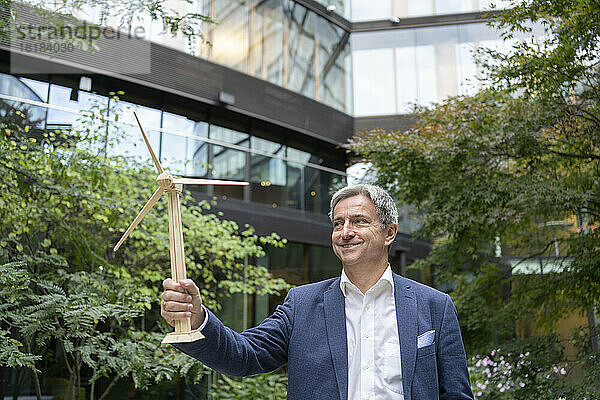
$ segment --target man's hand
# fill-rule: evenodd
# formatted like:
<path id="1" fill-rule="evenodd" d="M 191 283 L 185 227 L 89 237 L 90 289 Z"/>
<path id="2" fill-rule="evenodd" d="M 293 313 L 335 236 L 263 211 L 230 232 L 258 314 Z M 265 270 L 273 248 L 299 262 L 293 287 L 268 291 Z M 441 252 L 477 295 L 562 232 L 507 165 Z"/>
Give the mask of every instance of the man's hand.
<path id="1" fill-rule="evenodd" d="M 166 320 L 169 325 L 174 326 L 176 319 L 182 319 L 191 318 L 191 330 L 199 329 L 205 318 L 205 314 L 199 290 L 195 283 L 190 279 L 181 280 L 177 282 L 169 278 L 163 281 L 163 288 L 165 289 L 161 296 L 161 316 Z"/>

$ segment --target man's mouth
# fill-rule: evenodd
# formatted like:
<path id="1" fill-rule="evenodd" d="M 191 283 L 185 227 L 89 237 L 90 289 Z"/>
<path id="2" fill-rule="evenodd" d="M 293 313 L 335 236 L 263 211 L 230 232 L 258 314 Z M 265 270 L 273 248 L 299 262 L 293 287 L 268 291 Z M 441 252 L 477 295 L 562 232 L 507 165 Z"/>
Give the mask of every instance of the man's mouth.
<path id="1" fill-rule="evenodd" d="M 343 248 L 352 248 L 357 246 L 361 243 L 352 243 L 350 244 L 340 244 L 339 246 Z"/>

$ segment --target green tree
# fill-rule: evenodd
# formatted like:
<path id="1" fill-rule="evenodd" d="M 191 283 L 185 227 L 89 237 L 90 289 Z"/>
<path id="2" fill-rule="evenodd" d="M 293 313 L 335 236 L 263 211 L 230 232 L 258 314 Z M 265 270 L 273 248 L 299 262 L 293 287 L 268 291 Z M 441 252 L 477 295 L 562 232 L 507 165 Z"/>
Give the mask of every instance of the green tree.
<path id="1" fill-rule="evenodd" d="M 541 332 L 551 332 L 561 317 L 576 310 L 584 312 L 598 308 L 600 301 L 600 139 L 599 35 L 600 17 L 597 0 L 529 0 L 513 3 L 512 8 L 491 21 L 508 40 L 517 33 L 530 32 L 535 23 L 545 28 L 545 34 L 535 39 L 517 42 L 508 54 L 487 50 L 480 53 L 480 62 L 485 71 L 482 90 L 473 95 L 450 98 L 432 109 L 418 108 L 415 113 L 416 123 L 404 132 L 368 131 L 353 138 L 349 148 L 374 166 L 380 183 L 388 187 L 399 201 L 414 205 L 420 211 L 422 225 L 417 234 L 434 242 L 433 251 L 417 267 L 436 264 L 439 279 L 455 282 L 454 296 L 469 354 L 489 351 L 494 345 L 513 340 L 518 324 L 531 320 Z M 597 337 L 595 332 L 587 343 L 586 358 L 579 359 L 592 383 L 598 381 L 598 368 L 588 362 L 598 358 Z M 552 256 L 552 269 L 546 268 L 543 274 L 520 275 L 521 267 Z M 510 264 L 497 256 L 519 256 L 521 264 Z M 573 221 L 573 229 L 556 228 L 565 221 Z"/>
<path id="2" fill-rule="evenodd" d="M 169 275 L 169 243 L 166 200 L 158 203 L 116 255 L 111 249 L 155 188 L 155 173 L 144 164 L 122 157 L 108 157 L 106 149 L 118 144 L 118 114 L 95 105 L 75 125 L 83 128 L 50 133 L 35 128 L 17 103 L 3 103 L 0 112 L 0 173 L 3 177 L 0 187 L 0 336 L 0 366 L 31 370 L 35 388 L 39 399 L 44 382 L 52 378 L 65 379 L 64 399 L 77 399 L 83 389 L 91 399 L 104 399 L 121 380 L 131 380 L 136 387 L 144 389 L 161 382 L 176 379 L 198 381 L 205 371 L 201 364 L 167 346 L 160 346 L 160 341 L 169 328 L 160 318 L 158 302 L 162 280 Z M 235 222 L 222 220 L 210 212 L 210 203 L 196 201 L 187 193 L 182 200 L 182 209 L 188 274 L 199 284 L 207 307 L 219 310 L 218 296 L 239 293 L 276 294 L 289 288 L 285 281 L 272 278 L 267 270 L 252 261 L 264 255 L 264 246 L 282 247 L 286 241 L 275 235 L 259 236 L 248 226 L 240 228 Z M 111 133 L 110 139 L 104 135 L 108 123 Z M 119 98 L 115 95 L 112 103 L 114 108 Z"/>

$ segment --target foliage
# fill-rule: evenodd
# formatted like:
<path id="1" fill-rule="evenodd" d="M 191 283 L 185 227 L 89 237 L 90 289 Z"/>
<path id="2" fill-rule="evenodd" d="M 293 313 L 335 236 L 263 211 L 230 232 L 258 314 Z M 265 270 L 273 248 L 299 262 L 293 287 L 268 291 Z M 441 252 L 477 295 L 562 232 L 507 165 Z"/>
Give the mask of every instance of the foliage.
<path id="1" fill-rule="evenodd" d="M 512 5 L 492 21 L 506 39 L 513 40 L 517 33 L 530 32 L 535 24 L 545 29 L 545 34 L 532 39 L 517 41 L 507 54 L 486 50 L 480 52 L 479 64 L 483 67 L 483 87 L 478 93 L 450 98 L 430 109 L 416 108 L 414 125 L 405 131 L 371 131 L 357 135 L 349 142 L 349 148 L 365 161 L 372 163 L 380 183 L 390 189 L 398 200 L 416 207 L 421 215 L 421 227 L 416 235 L 433 241 L 433 250 L 417 267 L 438 266 L 436 279 L 455 283 L 452 295 L 455 300 L 468 354 L 483 354 L 514 339 L 520 324 L 534 324 L 536 333 L 553 332 L 562 316 L 598 309 L 600 302 L 600 77 L 600 17 L 596 0 L 526 0 Z M 585 367 L 585 376 L 597 376 L 594 365 L 582 362 L 598 358 L 597 337 L 587 336 L 596 347 L 577 359 Z M 525 389 L 512 385 L 508 393 L 496 398 L 523 398 Z M 562 393 L 577 390 L 587 398 L 597 396 L 576 385 L 569 385 Z M 534 346 L 535 342 L 520 342 L 520 346 Z M 542 392 L 527 396 L 546 398 Z M 554 364 L 564 362 L 558 353 Z"/>
<path id="2" fill-rule="evenodd" d="M 568 363 L 562 363 L 564 350 L 553 334 L 545 337 L 534 337 L 524 341 L 518 341 L 505 344 L 502 349 L 494 349 L 486 356 L 475 356 L 470 361 L 470 371 L 474 393 L 478 399 L 556 399 L 564 394 L 565 384 L 563 376 L 567 374 Z M 529 350 L 522 353 L 523 347 Z"/>
<path id="3" fill-rule="evenodd" d="M 22 269 L 25 265 L 19 262 L 0 265 L 0 298 L 4 299 L 0 307 L 0 314 L 2 314 L 13 304 L 29 285 L 29 277 L 26 271 Z M 35 370 L 35 361 L 42 357 L 28 353 L 24 353 L 20 350 L 23 344 L 19 341 L 9 336 L 9 332 L 0 325 L 0 365 L 6 365 L 10 367 L 27 367 Z"/>
<path id="4" fill-rule="evenodd" d="M 216 384 L 212 387 L 211 394 L 220 400 L 241 399 L 285 400 L 287 397 L 287 375 L 275 372 L 246 378 L 233 378 L 222 375 L 219 376 Z"/>
<path id="5" fill-rule="evenodd" d="M 504 307 L 504 302 L 506 290 L 506 270 L 502 270 L 497 264 L 489 263 L 482 266 L 478 274 L 457 275 L 456 285 L 452 294 L 454 303 L 460 313 L 460 317 L 462 336 L 467 349 L 471 353 L 484 352 L 488 350 L 490 342 L 490 338 L 494 338 L 501 343 L 505 339 L 512 338 L 515 327 L 515 317 L 513 308 Z"/>
<path id="6" fill-rule="evenodd" d="M 600 394 L 597 389 L 599 374 L 599 365 L 596 355 L 590 349 L 589 328 L 576 328 L 568 341 L 576 346 L 580 354 L 576 359 L 570 360 L 565 357 L 565 341 L 554 334 L 514 340 L 503 344 L 501 348 L 494 349 L 484 356 L 476 355 L 469 360 L 469 367 L 474 395 L 480 400 L 514 400 L 571 399 L 587 398 L 591 400 L 600 398 Z M 583 379 L 568 376 L 581 374 L 581 370 L 585 371 Z"/>
<path id="7" fill-rule="evenodd" d="M 160 340 L 170 328 L 160 319 L 158 301 L 162 280 L 169 275 L 169 243 L 166 201 L 159 201 L 116 255 L 111 249 L 156 187 L 155 174 L 136 160 L 110 156 L 110 149 L 119 139 L 117 113 L 94 106 L 80 118 L 70 131 L 47 132 L 32 125 L 16 103 L 2 103 L 0 129 L 0 232 L 0 366 L 32 368 L 37 393 L 41 387 L 38 375 L 69 377 L 64 399 L 73 399 L 83 386 L 91 398 L 104 399 L 121 379 L 131 379 L 137 388 L 145 389 L 156 383 L 176 379 L 199 380 L 204 372 L 202 364 L 169 347 L 161 347 Z M 237 292 L 269 294 L 287 290 L 290 286 L 280 279 L 273 279 L 265 268 L 254 264 L 254 260 L 264 255 L 264 246 L 283 246 L 285 242 L 276 235 L 258 236 L 249 225 L 241 229 L 236 223 L 220 219 L 209 212 L 210 203 L 196 201 L 187 193 L 181 199 L 188 274 L 201 288 L 206 306 L 218 310 L 217 295 Z M 111 103 L 115 108 L 119 98 L 115 95 Z M 108 123 L 111 135 L 104 135 Z"/>

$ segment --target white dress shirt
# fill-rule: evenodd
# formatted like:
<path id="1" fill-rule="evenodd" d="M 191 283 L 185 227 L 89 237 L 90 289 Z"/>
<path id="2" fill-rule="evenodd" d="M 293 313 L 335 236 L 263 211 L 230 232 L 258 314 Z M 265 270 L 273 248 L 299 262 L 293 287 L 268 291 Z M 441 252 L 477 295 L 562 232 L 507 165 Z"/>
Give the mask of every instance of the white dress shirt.
<path id="1" fill-rule="evenodd" d="M 341 275 L 340 286 L 345 298 L 345 304 L 348 356 L 348 400 L 404 399 L 402 383 L 400 350 L 394 292 L 394 284 L 390 266 L 389 265 L 377 283 L 364 294 L 351 282 L 343 270 Z"/>

